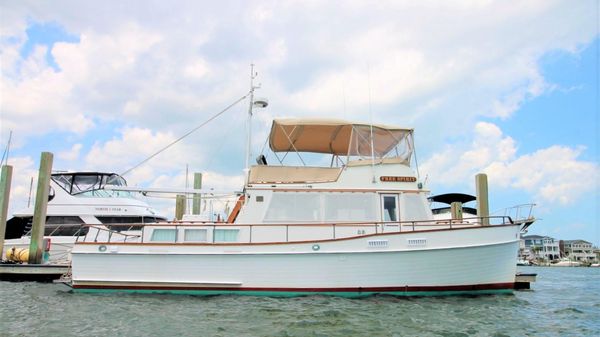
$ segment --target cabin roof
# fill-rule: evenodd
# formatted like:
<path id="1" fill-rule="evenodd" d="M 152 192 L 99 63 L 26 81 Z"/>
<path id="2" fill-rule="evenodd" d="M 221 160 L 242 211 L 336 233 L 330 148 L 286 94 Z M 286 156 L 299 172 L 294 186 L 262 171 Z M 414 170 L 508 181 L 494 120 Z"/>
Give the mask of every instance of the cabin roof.
<path id="1" fill-rule="evenodd" d="M 408 151 L 412 152 L 412 129 L 386 125 L 357 123 L 334 119 L 304 118 L 306 119 L 274 119 L 272 126 L 269 139 L 270 148 L 275 152 L 291 152 L 289 151 L 320 153 L 339 155 L 362 156 L 371 157 L 371 153 L 376 157 L 382 157 L 393 149 L 401 142 L 408 142 Z M 371 127 L 373 135 L 373 152 L 371 148 Z"/>

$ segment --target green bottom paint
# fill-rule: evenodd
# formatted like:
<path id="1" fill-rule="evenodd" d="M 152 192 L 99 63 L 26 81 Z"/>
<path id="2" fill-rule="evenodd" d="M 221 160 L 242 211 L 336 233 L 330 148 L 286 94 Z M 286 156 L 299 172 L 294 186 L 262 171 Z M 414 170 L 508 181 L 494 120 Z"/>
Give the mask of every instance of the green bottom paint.
<path id="1" fill-rule="evenodd" d="M 253 296 L 274 297 L 296 297 L 322 295 L 349 298 L 357 298 L 368 297 L 376 295 L 386 295 L 408 297 L 443 296 L 487 295 L 504 294 L 513 294 L 513 289 L 468 290 L 454 291 L 408 291 L 372 292 L 329 292 L 325 291 L 321 292 L 268 291 L 220 290 L 186 290 L 182 289 L 176 290 L 146 289 L 93 289 L 73 288 L 72 291 L 76 293 L 122 293 L 145 294 L 163 294 L 186 295 L 204 296 L 227 295 Z"/>

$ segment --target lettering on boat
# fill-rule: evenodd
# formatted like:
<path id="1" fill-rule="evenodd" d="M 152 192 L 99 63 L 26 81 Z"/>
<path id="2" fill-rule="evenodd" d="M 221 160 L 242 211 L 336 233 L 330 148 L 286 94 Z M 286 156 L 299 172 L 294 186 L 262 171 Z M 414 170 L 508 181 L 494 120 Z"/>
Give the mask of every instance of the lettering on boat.
<path id="1" fill-rule="evenodd" d="M 118 207 L 95 207 L 95 210 L 98 211 L 115 211 L 119 212 L 123 210 L 122 208 Z"/>
<path id="2" fill-rule="evenodd" d="M 380 176 L 380 181 L 385 182 L 416 182 L 416 177 L 408 176 Z"/>

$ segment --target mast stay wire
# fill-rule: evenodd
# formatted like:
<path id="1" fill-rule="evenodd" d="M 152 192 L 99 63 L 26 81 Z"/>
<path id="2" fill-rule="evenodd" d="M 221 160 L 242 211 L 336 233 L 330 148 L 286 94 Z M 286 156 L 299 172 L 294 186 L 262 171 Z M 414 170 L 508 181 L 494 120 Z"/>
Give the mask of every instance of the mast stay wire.
<path id="1" fill-rule="evenodd" d="M 9 154 L 12 136 L 12 130 L 9 131 L 9 136 L 7 146 L 6 146 L 2 156 L 2 158 L 0 161 L 0 165 L 1 167 L 4 163 L 6 158 L 6 162 L 8 166 L 8 164 Z"/>
<path id="2" fill-rule="evenodd" d="M 249 92 L 219 112 L 208 119 L 198 126 L 194 128 L 185 134 L 169 144 L 159 150 L 139 163 L 120 174 L 123 176 L 144 164 L 156 156 L 169 148 L 191 134 L 207 124 L 218 117 L 225 112 L 249 96 L 251 92 Z"/>

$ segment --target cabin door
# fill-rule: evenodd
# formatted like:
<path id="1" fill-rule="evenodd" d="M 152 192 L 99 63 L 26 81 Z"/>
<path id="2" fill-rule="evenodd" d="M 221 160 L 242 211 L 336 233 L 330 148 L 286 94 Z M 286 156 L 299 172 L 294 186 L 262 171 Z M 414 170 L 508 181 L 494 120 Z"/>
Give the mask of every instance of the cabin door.
<path id="1" fill-rule="evenodd" d="M 398 205 L 399 195 L 397 194 L 381 194 L 381 221 L 386 222 L 398 222 L 400 218 L 399 215 L 399 203 Z M 399 223 L 392 224 L 383 224 L 383 231 L 400 231 Z"/>

